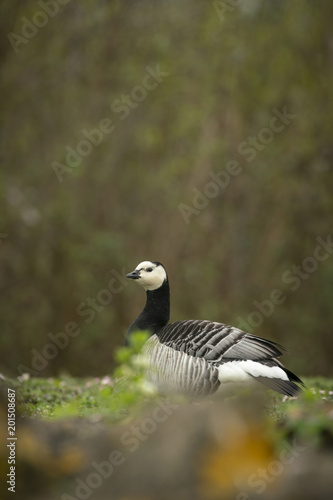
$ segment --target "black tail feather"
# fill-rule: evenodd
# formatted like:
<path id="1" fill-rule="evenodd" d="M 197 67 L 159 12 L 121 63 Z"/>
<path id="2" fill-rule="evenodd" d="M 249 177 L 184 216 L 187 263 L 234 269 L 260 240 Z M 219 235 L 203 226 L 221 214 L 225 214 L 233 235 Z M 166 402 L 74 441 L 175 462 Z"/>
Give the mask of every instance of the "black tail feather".
<path id="1" fill-rule="evenodd" d="M 284 395 L 291 396 L 291 397 L 296 396 L 301 392 L 302 388 L 297 385 L 295 381 L 304 385 L 302 381 L 297 377 L 295 375 L 293 380 L 284 380 L 277 378 L 273 378 L 258 376 L 259 377 L 254 377 L 255 379 L 270 389 L 274 390 Z"/>
<path id="2" fill-rule="evenodd" d="M 286 368 L 284 366 L 283 369 L 287 375 L 290 381 L 296 382 L 296 383 L 301 385 L 301 386 L 305 387 L 305 385 L 303 381 L 297 376 L 292 372 Z"/>

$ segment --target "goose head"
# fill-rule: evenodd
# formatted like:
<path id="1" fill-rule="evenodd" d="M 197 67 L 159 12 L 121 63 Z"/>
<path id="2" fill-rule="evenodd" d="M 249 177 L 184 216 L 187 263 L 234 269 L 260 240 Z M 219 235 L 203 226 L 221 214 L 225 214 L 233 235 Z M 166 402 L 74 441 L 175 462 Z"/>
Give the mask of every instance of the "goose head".
<path id="1" fill-rule="evenodd" d="M 132 272 L 127 274 L 126 278 L 135 280 L 147 291 L 152 291 L 160 288 L 163 284 L 168 278 L 164 266 L 160 262 L 156 261 L 142 261 Z"/>

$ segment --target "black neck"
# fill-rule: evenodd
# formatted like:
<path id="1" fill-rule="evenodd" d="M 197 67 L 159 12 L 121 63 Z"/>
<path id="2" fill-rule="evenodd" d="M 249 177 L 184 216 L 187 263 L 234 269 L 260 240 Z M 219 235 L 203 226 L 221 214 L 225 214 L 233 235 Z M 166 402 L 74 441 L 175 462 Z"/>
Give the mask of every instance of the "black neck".
<path id="1" fill-rule="evenodd" d="M 155 290 L 149 291 L 146 292 L 147 298 L 145 307 L 141 313 L 128 329 L 125 339 L 125 344 L 128 345 L 130 335 L 134 332 L 140 330 L 149 331 L 152 335 L 157 331 L 168 323 L 170 314 L 170 292 L 168 280 L 165 280 L 161 287 Z"/>

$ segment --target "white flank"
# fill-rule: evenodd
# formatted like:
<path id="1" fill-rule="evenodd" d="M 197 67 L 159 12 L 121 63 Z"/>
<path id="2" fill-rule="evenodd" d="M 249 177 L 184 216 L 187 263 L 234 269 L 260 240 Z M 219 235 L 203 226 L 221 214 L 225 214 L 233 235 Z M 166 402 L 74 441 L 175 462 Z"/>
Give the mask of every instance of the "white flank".
<path id="1" fill-rule="evenodd" d="M 243 361 L 234 361 L 228 362 L 218 367 L 219 375 L 219 379 L 221 383 L 226 382 L 230 382 L 247 381 L 251 380 L 251 376 L 256 377 L 260 376 L 270 378 L 277 378 L 283 380 L 289 380 L 287 375 L 281 367 L 277 366 L 270 367 L 255 361 L 249 360 Z"/>

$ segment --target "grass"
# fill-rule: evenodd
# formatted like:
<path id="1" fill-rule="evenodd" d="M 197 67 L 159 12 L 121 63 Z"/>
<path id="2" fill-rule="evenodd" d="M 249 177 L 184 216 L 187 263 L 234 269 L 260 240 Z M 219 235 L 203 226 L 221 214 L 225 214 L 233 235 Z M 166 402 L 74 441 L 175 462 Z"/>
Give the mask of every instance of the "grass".
<path id="1" fill-rule="evenodd" d="M 40 378 L 6 379 L 6 385 L 16 389 L 18 396 L 18 405 L 20 414 L 25 417 L 40 417 L 46 419 L 57 419 L 67 417 L 73 417 L 103 419 L 111 423 L 124 422 L 130 416 L 138 416 L 148 399 L 155 398 L 154 394 L 147 393 L 146 388 L 139 377 L 133 381 L 133 373 L 128 369 L 129 383 L 124 383 L 123 378 L 106 376 L 101 378 L 75 378 L 65 375 L 58 378 Z M 269 390 L 266 405 L 267 412 L 284 436 L 297 435 L 309 439 L 315 444 L 321 444 L 328 439 L 333 440 L 333 379 L 317 378 L 304 378 L 306 386 L 310 389 L 305 390 L 299 398 L 288 398 L 273 392 Z"/>
<path id="2" fill-rule="evenodd" d="M 156 398 L 157 394 L 146 383 L 144 377 L 144 370 L 139 353 L 142 345 L 146 339 L 146 335 L 142 334 L 135 338 L 131 348 L 121 348 L 117 353 L 118 367 L 112 376 L 107 375 L 101 378 L 74 378 L 68 375 L 51 378 L 30 378 L 27 374 L 15 379 L 5 379 L 2 384 L 16 389 L 19 413 L 24 417 L 39 417 L 45 419 L 57 419 L 67 417 L 102 419 L 111 423 L 122 423 L 131 418 L 139 416 L 147 401 Z M 271 418 L 276 428 L 283 436 L 296 435 L 309 439 L 318 444 L 328 440 L 333 441 L 333 380 L 320 377 L 303 379 L 307 388 L 299 398 L 288 398 L 269 390 L 266 405 L 266 412 Z"/>
<path id="3" fill-rule="evenodd" d="M 80 498 L 76 494 L 79 477 L 85 485 L 94 470 L 92 463 L 104 463 L 111 450 L 120 450 L 126 464 L 112 476 L 113 485 L 125 491 L 131 469 L 139 470 L 151 485 L 150 474 L 156 463 L 155 478 L 160 476 L 159 467 L 171 451 L 173 461 L 180 454 L 185 453 L 180 463 L 188 464 L 187 456 L 205 457 L 204 463 L 209 465 L 198 472 L 195 460 L 191 474 L 186 468 L 190 484 L 200 484 L 201 478 L 206 477 L 204 488 L 228 488 L 241 473 L 246 480 L 262 471 L 270 471 L 270 466 L 277 463 L 281 453 L 294 448 L 295 443 L 306 452 L 297 466 L 288 470 L 299 484 L 298 467 L 305 467 L 307 462 L 318 464 L 317 472 L 330 463 L 333 446 L 333 380 L 324 378 L 303 378 L 307 388 L 298 398 L 289 398 L 268 390 L 263 402 L 248 392 L 230 400 L 230 407 L 223 407 L 229 403 L 221 400 L 214 408 L 206 404 L 204 424 L 200 419 L 201 409 L 195 405 L 188 405 L 172 416 L 172 420 L 159 427 L 152 417 L 156 408 L 162 404 L 157 395 L 144 379 L 145 367 L 139 351 L 146 336 L 140 336 L 130 348 L 121 348 L 117 354 L 119 366 L 112 375 L 101 377 L 74 378 L 66 374 L 50 378 L 35 378 L 25 374 L 17 378 L 0 377 L 0 385 L 17 390 L 17 412 L 22 417 L 17 424 L 18 440 L 18 490 L 25 492 L 23 498 L 34 498 L 38 490 L 41 498 L 59 499 L 61 494 L 68 492 L 67 498 Z M 108 483 L 102 477 L 100 489 L 96 492 L 95 500 L 106 498 Z M 5 396 L 0 400 L 0 427 L 6 428 Z M 4 445 L 4 455 L 0 455 L 0 471 L 8 472 L 7 449 Z M 172 440 L 171 435 L 176 425 L 185 431 L 178 447 L 179 432 Z M 132 454 L 129 444 L 138 446 L 138 454 Z M 150 433 L 151 423 L 159 430 L 154 436 Z M 220 478 L 228 477 L 227 487 Z M 214 426 L 214 422 L 220 425 L 219 433 Z M 221 477 L 221 469 L 229 471 Z M 227 427 L 228 440 L 223 436 Z M 149 463 L 150 453 L 155 458 Z M 276 479 L 271 473 L 269 481 Z M 250 466 L 251 476 L 246 472 Z M 323 482 L 328 482 L 329 473 Z M 143 498 L 154 497 L 144 494 Z"/>

